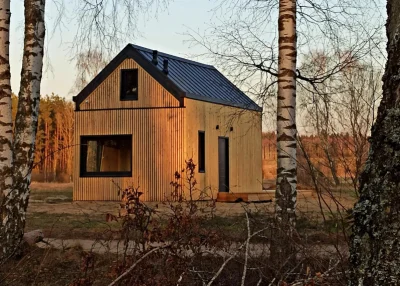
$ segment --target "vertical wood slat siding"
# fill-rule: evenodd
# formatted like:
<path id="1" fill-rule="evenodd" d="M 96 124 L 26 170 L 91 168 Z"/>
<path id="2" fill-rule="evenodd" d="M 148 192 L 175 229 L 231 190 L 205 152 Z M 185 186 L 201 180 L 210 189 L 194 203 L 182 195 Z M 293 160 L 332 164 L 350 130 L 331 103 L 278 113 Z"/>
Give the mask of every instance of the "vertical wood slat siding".
<path id="1" fill-rule="evenodd" d="M 229 137 L 229 162 L 230 192 L 235 193 L 253 193 L 262 191 L 262 144 L 261 113 L 194 100 L 186 99 L 185 102 L 186 121 L 185 134 L 186 145 L 185 158 L 193 157 L 197 165 L 198 157 L 198 130 L 205 131 L 206 148 L 205 153 L 205 173 L 198 173 L 196 178 L 200 189 L 211 187 L 214 198 L 218 191 L 218 136 Z M 215 125 L 219 125 L 218 131 Z M 233 131 L 230 131 L 230 127 L 233 127 Z"/>
<path id="2" fill-rule="evenodd" d="M 143 194 L 142 198 L 146 201 L 158 201 L 163 200 L 171 194 L 172 188 L 169 183 L 174 179 L 174 172 L 180 170 L 184 167 L 184 136 L 183 132 L 184 108 L 167 108 L 163 109 L 110 110 L 94 111 L 85 111 L 75 112 L 75 144 L 79 144 L 81 135 L 101 135 L 132 134 L 132 177 L 116 177 L 112 178 L 108 177 L 80 178 L 79 173 L 79 148 L 75 148 L 74 193 L 74 200 L 119 200 L 116 184 L 123 188 L 130 186 L 139 186 Z"/>
<path id="3" fill-rule="evenodd" d="M 127 108 L 172 107 L 179 107 L 179 101 L 150 76 L 145 70 L 138 66 L 136 62 L 131 59 L 127 59 L 121 63 L 121 64 L 107 79 L 103 81 L 93 93 L 89 95 L 85 101 L 80 104 L 80 110 L 101 109 Z M 138 100 L 120 101 L 120 69 L 138 69 Z"/>

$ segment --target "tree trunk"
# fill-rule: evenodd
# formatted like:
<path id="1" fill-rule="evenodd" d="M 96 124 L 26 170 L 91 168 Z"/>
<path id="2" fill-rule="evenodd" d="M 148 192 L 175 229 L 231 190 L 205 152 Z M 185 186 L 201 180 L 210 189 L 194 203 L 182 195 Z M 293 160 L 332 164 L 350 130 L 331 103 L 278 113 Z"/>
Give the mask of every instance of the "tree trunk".
<path id="1" fill-rule="evenodd" d="M 19 97 L 15 127 L 14 139 L 13 166 L 14 184 L 13 189 L 7 197 L 3 200 L 3 205 L 6 210 L 6 214 L 3 218 L 3 225 L 2 234 L 6 238 L 2 245 L 4 254 L 3 259 L 11 255 L 18 249 L 24 233 L 25 221 L 29 195 L 29 189 L 31 177 L 31 170 L 34 157 L 35 141 L 38 117 L 43 60 L 43 51 L 45 32 L 44 16 L 45 4 L 45 0 L 24 0 L 25 12 L 25 28 L 24 49 Z"/>
<path id="2" fill-rule="evenodd" d="M 48 177 L 47 179 L 48 172 L 48 168 L 49 156 L 48 158 L 49 151 L 48 153 L 49 145 L 49 139 L 48 120 L 50 119 L 44 118 L 45 123 L 44 136 L 44 143 L 45 141 L 44 148 L 44 182 L 48 182 Z M 48 113 L 48 114 L 50 118 L 50 113 Z"/>
<path id="3" fill-rule="evenodd" d="M 59 146 L 59 128 L 58 128 L 60 120 L 59 116 L 56 115 L 55 117 L 56 121 L 56 125 L 54 138 L 55 138 L 54 144 L 53 163 L 53 179 L 52 177 L 53 182 L 56 182 L 57 176 L 57 168 L 59 164 L 59 151 L 60 153 Z"/>
<path id="4" fill-rule="evenodd" d="M 278 25 L 279 29 L 279 52 L 278 75 L 277 123 L 277 153 L 278 157 L 277 164 L 276 205 L 275 210 L 278 230 L 273 241 L 271 252 L 272 258 L 279 263 L 284 263 L 293 253 L 293 249 L 289 246 L 293 245 L 291 240 L 294 227 L 295 227 L 295 210 L 297 193 L 296 189 L 297 181 L 296 145 L 296 123 L 295 119 L 296 99 L 296 44 L 297 40 L 296 31 L 296 0 L 280 0 Z"/>
<path id="5" fill-rule="evenodd" d="M 11 13 L 10 12 L 10 0 L 2 0 L 0 3 L 0 193 L 0 206 L 3 196 L 7 196 L 12 187 L 12 174 L 11 170 L 12 162 L 12 105 L 10 79 L 11 75 L 10 73 L 9 54 L 9 30 Z"/>
<path id="6" fill-rule="evenodd" d="M 11 170 L 12 160 L 12 105 L 10 79 L 9 48 L 9 30 L 11 13 L 10 12 L 10 1 L 4 0 L 0 2 L 0 189 L 1 193 L 0 200 L 10 192 L 12 187 L 12 174 Z"/>
<path id="7" fill-rule="evenodd" d="M 378 112 L 377 120 L 372 129 L 370 143 L 370 153 L 363 172 L 360 178 L 360 198 L 354 209 L 354 222 L 350 253 L 351 272 L 349 285 L 353 286 L 372 285 L 400 285 L 400 238 L 399 234 L 400 228 L 400 138 L 400 57 L 400 0 L 389 0 L 387 4 L 388 21 L 386 26 L 388 41 L 387 49 L 388 55 L 385 73 L 383 80 L 383 97 Z"/>
<path id="8" fill-rule="evenodd" d="M 13 180 L 12 175 L 12 116 L 12 104 L 10 80 L 11 76 L 10 72 L 9 55 L 9 32 L 11 12 L 10 11 L 10 0 L 2 0 L 0 3 L 0 245 L 3 245 L 5 240 L 2 229 L 3 221 L 7 214 L 7 210 L 3 207 L 3 203 L 10 194 L 11 193 Z M 4 250 L 2 247 L 0 256 L 1 258 Z"/>
<path id="9" fill-rule="evenodd" d="M 324 136 L 323 141 L 324 139 L 323 146 L 323 150 L 325 154 L 325 156 L 327 160 L 332 177 L 336 186 L 339 186 L 340 184 L 340 180 L 337 174 L 336 159 L 337 158 L 336 153 L 338 152 L 333 151 L 333 152 L 335 155 L 332 154 L 330 150 L 333 149 L 333 145 L 332 142 L 329 141 L 329 137 L 326 135 L 322 135 Z"/>

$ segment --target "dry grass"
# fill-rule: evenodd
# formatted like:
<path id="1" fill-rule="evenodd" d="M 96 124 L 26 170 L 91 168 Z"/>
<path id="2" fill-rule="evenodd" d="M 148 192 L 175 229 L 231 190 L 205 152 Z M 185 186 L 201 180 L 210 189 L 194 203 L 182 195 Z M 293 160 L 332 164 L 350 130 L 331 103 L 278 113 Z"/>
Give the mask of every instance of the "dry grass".
<path id="1" fill-rule="evenodd" d="M 117 215 L 119 208 L 119 202 L 89 202 L 91 201 L 46 203 L 44 199 L 48 196 L 60 194 L 72 197 L 72 184 L 34 183 L 32 190 L 32 199 L 42 198 L 41 202 L 30 203 L 29 207 L 26 227 L 28 231 L 39 228 L 43 229 L 46 237 L 66 239 L 115 239 L 119 237 L 116 231 L 121 226 L 118 222 L 106 222 L 106 213 Z M 328 219 L 324 222 L 321 218 L 321 209 L 316 194 L 304 196 L 300 194 L 298 202 L 299 230 L 301 236 L 307 236 L 309 241 L 317 241 L 327 243 L 338 237 L 331 237 L 331 233 L 337 232 L 337 223 L 330 213 L 332 209 L 336 212 L 336 203 L 330 196 L 324 196 L 325 204 L 322 209 Z M 224 238 L 239 242 L 246 237 L 245 217 L 245 211 L 249 211 L 254 216 L 273 218 L 274 203 L 257 204 L 235 203 L 217 203 L 215 217 L 207 221 L 203 227 L 210 229 L 216 229 L 224 233 Z M 355 199 L 350 192 L 338 191 L 335 195 L 339 198 L 342 205 L 349 209 L 353 206 Z M 159 216 L 162 220 L 163 214 L 169 211 L 168 207 L 161 203 L 150 203 L 146 204 L 152 208 L 156 208 Z"/>
<path id="2" fill-rule="evenodd" d="M 0 285 L 26 286 L 27 285 L 41 285 L 45 286 L 56 285 L 74 285 L 73 281 L 80 281 L 85 275 L 82 270 L 82 261 L 87 254 L 78 247 L 65 250 L 45 249 L 34 248 L 20 260 L 11 260 L 0 268 Z M 95 266 L 85 276 L 93 277 L 93 285 L 108 285 L 112 280 L 112 276 L 104 275 L 109 272 L 111 263 L 115 257 L 111 255 L 97 255 L 93 254 Z"/>
<path id="3" fill-rule="evenodd" d="M 31 190 L 34 192 L 42 192 L 63 191 L 68 190 L 72 192 L 73 184 L 74 183 L 46 183 L 36 182 L 32 182 L 31 185 Z"/>

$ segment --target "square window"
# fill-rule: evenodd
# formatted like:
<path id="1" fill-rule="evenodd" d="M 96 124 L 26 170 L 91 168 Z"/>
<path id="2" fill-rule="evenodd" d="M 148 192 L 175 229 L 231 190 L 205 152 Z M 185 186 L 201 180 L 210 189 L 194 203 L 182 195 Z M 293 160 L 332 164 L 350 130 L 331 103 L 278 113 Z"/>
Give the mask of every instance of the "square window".
<path id="1" fill-rule="evenodd" d="M 121 72 L 121 80 L 120 99 L 123 100 L 138 100 L 138 69 L 122 69 Z"/>
<path id="2" fill-rule="evenodd" d="M 81 177 L 131 177 L 132 173 L 132 136 L 128 135 L 117 135 L 113 136 L 81 136 L 80 169 Z"/>

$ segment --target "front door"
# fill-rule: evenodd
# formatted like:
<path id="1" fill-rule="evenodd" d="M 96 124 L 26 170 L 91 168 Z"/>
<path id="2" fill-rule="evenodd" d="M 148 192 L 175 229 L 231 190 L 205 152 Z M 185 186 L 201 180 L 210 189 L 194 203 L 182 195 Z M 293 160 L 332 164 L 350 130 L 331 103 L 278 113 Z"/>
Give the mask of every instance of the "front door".
<path id="1" fill-rule="evenodd" d="M 229 139 L 224 137 L 219 137 L 218 140 L 218 156 L 219 184 L 219 192 L 229 192 Z"/>

